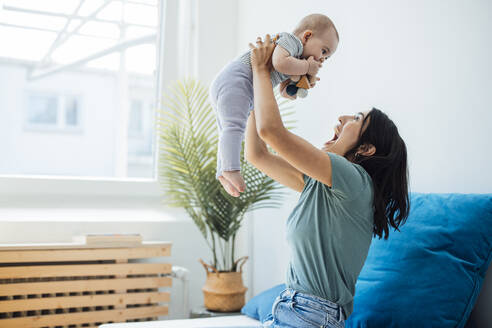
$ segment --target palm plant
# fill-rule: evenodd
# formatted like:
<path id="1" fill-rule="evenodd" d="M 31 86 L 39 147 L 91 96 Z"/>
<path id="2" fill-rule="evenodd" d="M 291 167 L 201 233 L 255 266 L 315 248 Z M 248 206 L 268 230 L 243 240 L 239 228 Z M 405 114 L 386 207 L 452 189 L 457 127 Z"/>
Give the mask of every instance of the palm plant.
<path id="1" fill-rule="evenodd" d="M 215 177 L 218 139 L 215 122 L 215 113 L 208 100 L 208 89 L 194 79 L 180 80 L 171 85 L 164 97 L 164 109 L 159 111 L 157 126 L 159 145 L 159 180 L 165 196 L 164 202 L 170 205 L 184 208 L 199 229 L 212 252 L 213 259 L 211 264 L 219 271 L 236 271 L 235 246 L 236 236 L 246 212 L 262 208 L 279 207 L 282 194 L 278 190 L 281 186 L 247 163 L 241 153 L 241 172 L 248 188 L 239 198 L 232 197 L 225 192 Z M 278 104 L 284 117 L 292 114 L 285 99 Z"/>

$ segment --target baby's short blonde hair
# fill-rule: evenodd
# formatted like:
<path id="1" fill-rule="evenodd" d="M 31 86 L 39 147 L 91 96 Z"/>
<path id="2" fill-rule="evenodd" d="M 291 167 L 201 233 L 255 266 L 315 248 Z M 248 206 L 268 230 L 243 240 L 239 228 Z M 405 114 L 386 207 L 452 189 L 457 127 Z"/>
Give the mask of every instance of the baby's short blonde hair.
<path id="1" fill-rule="evenodd" d="M 335 29 L 337 40 L 339 40 L 338 32 L 335 26 L 329 17 L 322 14 L 311 14 L 304 17 L 299 23 L 294 30 L 293 34 L 299 37 L 305 30 L 312 30 L 315 35 L 323 32 L 331 28 Z"/>

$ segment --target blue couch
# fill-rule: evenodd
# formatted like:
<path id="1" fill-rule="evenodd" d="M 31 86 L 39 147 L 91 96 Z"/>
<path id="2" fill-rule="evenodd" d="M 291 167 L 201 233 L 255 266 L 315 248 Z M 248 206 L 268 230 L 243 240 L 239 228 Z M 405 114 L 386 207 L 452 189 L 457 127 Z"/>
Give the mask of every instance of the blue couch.
<path id="1" fill-rule="evenodd" d="M 353 312 L 346 322 L 346 327 L 376 328 L 387 327 L 417 328 L 428 327 L 465 327 L 479 293 L 492 257 L 492 194 L 432 194 L 412 193 L 411 198 L 411 211 L 406 224 L 401 227 L 401 232 L 391 231 L 388 240 L 374 239 L 364 266 L 357 281 Z M 284 286 L 278 285 L 252 299 L 243 309 L 243 313 L 262 321 L 270 311 L 273 302 L 278 293 Z"/>

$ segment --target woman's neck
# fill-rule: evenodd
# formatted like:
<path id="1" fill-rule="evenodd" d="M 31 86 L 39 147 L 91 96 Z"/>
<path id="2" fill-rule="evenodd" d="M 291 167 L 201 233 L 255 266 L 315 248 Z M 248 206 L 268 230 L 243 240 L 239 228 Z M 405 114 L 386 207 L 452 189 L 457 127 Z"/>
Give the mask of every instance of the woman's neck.
<path id="1" fill-rule="evenodd" d="M 334 153 L 341 156 L 345 156 L 345 155 L 347 152 L 342 145 L 338 144 L 336 142 L 329 144 L 325 144 L 322 148 L 323 151 L 328 152 Z"/>

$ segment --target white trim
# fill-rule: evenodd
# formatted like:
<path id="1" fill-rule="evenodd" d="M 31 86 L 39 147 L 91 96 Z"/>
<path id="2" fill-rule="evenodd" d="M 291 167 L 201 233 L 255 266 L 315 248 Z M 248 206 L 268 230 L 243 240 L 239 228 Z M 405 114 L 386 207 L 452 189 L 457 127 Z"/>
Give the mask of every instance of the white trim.
<path id="1" fill-rule="evenodd" d="M 160 194 L 160 188 L 156 179 L 134 178 L 119 179 L 115 178 L 89 177 L 40 176 L 6 175 L 0 175 L 0 197 L 7 196 L 12 196 L 19 197 L 24 195 L 28 196 L 37 195 L 43 196 L 52 195 L 63 197 L 68 195 L 75 196 L 125 196 L 138 198 L 141 197 L 155 197 Z"/>
<path id="2" fill-rule="evenodd" d="M 164 64 L 166 26 L 167 22 L 165 18 L 167 11 L 167 0 L 160 0 L 158 8 L 158 22 L 159 22 L 157 35 L 156 58 L 158 58 L 156 67 L 157 77 L 157 82 L 155 86 L 155 99 L 153 115 L 154 136 L 152 145 L 153 149 L 154 165 L 153 170 L 156 181 L 158 176 L 158 162 L 160 154 L 158 144 L 159 144 L 158 133 L 156 127 L 156 123 L 160 119 L 159 111 L 162 107 L 163 97 L 165 87 L 164 82 Z"/>

